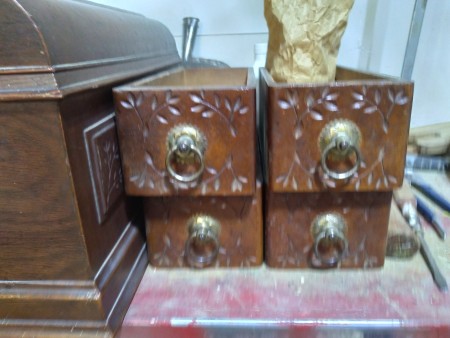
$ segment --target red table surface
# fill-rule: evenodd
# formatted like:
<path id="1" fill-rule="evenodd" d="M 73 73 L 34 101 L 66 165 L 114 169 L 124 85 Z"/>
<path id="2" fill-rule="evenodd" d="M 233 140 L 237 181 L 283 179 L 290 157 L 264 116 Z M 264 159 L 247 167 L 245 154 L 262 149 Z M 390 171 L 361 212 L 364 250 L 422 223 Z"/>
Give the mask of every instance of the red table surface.
<path id="1" fill-rule="evenodd" d="M 383 268 L 370 270 L 281 270 L 264 267 L 249 269 L 217 269 L 201 270 L 148 268 L 136 293 L 119 333 L 119 337 L 156 337 L 160 338 L 183 337 L 265 337 L 410 337 L 450 337 L 450 294 L 439 292 L 421 255 L 417 254 L 411 260 L 387 259 Z M 425 236 L 437 262 L 448 282 L 450 281 L 450 240 L 441 241 L 430 227 L 425 223 Z M 443 175 L 429 175 L 425 177 L 442 190 L 450 191 L 448 179 Z M 443 215 L 444 228 L 450 233 L 450 219 Z"/>

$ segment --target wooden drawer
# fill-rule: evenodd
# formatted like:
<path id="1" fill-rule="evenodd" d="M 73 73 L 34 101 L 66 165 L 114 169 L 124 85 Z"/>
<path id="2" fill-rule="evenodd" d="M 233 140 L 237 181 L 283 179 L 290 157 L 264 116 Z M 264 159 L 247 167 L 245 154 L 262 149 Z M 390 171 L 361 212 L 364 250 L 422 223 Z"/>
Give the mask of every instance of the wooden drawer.
<path id="1" fill-rule="evenodd" d="M 341 192 L 324 192 L 322 193 L 269 193 L 266 199 L 266 216 L 265 233 L 266 237 L 265 256 L 266 262 L 270 267 L 289 268 L 305 268 L 309 267 L 320 268 L 340 267 L 345 268 L 370 268 L 383 266 L 385 253 L 386 241 L 392 192 Z"/>
<path id="2" fill-rule="evenodd" d="M 209 266 L 220 267 L 237 267 L 261 265 L 263 257 L 262 195 L 261 183 L 257 182 L 254 196 L 213 197 L 205 196 L 193 197 L 189 196 L 169 197 L 146 197 L 144 202 L 149 260 L 152 265 L 160 267 L 179 267 L 188 266 L 200 268 Z M 198 217 L 205 219 L 205 215 L 218 223 L 199 224 Z M 195 222 L 200 226 L 195 229 Z"/>
<path id="3" fill-rule="evenodd" d="M 266 143 L 268 184 L 271 191 L 278 192 L 315 192 L 327 189 L 335 189 L 347 191 L 388 191 L 402 184 L 413 92 L 413 84 L 409 83 L 386 79 L 342 69 L 337 69 L 337 82 L 321 84 L 289 84 L 275 83 L 266 70 L 261 71 L 262 117 L 267 116 L 261 125 L 266 126 L 262 134 L 267 135 Z"/>
<path id="4" fill-rule="evenodd" d="M 128 86 L 120 87 L 114 90 L 117 113 L 118 132 L 122 158 L 126 192 L 130 195 L 151 196 L 165 196 L 182 194 L 212 196 L 252 196 L 255 190 L 255 85 L 253 75 L 248 69 L 177 69 L 144 79 Z"/>

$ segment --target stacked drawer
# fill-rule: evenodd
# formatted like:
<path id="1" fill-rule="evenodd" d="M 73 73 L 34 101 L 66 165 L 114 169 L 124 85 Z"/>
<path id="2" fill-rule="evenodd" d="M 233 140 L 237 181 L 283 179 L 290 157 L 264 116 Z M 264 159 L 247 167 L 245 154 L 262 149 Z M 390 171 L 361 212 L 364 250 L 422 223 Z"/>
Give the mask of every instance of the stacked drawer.
<path id="1" fill-rule="evenodd" d="M 262 185 L 257 176 L 256 153 L 255 82 L 251 72 L 246 69 L 176 69 L 114 89 L 117 123 L 126 193 L 130 195 L 144 196 L 144 202 L 149 260 L 152 265 L 169 267 L 182 266 L 200 267 L 217 266 L 249 266 L 261 264 L 263 256 L 262 195 Z"/>
<path id="2" fill-rule="evenodd" d="M 284 84 L 275 82 L 264 68 L 261 72 L 261 124 L 266 152 L 265 163 L 267 186 L 265 217 L 265 262 L 272 267 L 305 267 L 328 268 L 332 267 L 363 268 L 383 266 L 392 190 L 402 184 L 413 89 L 412 83 L 399 82 L 338 68 L 336 82 L 321 84 Z"/>
<path id="3" fill-rule="evenodd" d="M 260 138 L 263 145 L 263 166 L 267 187 L 264 198 L 259 178 L 255 120 L 255 86 L 252 73 L 245 69 L 174 69 L 114 90 L 117 112 L 117 122 L 126 192 L 134 196 L 143 196 L 149 258 L 151 265 L 168 267 L 249 266 L 262 264 L 263 255 L 263 199 L 265 222 L 265 260 L 270 267 L 327 268 L 333 267 L 366 268 L 383 266 L 384 260 L 392 191 L 402 183 L 413 91 L 413 84 L 342 69 L 337 69 L 337 82 L 321 84 L 277 84 L 266 70 L 261 70 Z"/>

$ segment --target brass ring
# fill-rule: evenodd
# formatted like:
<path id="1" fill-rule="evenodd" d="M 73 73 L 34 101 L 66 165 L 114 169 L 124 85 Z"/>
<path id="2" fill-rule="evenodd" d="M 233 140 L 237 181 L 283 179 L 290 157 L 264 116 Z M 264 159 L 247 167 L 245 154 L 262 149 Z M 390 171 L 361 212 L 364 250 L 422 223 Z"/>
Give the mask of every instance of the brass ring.
<path id="1" fill-rule="evenodd" d="M 171 163 L 178 151 L 178 145 L 176 144 L 168 151 L 165 162 L 167 170 L 170 176 L 174 179 L 180 182 L 187 183 L 195 181 L 201 176 L 204 170 L 205 166 L 203 158 L 203 152 L 193 144 L 189 144 L 189 151 L 193 153 L 199 159 L 200 165 L 197 171 L 189 175 L 183 175 L 178 173 L 173 167 Z"/>
<path id="2" fill-rule="evenodd" d="M 325 265 L 332 266 L 338 263 L 344 256 L 348 249 L 348 242 L 344 234 L 340 230 L 333 227 L 330 227 L 319 233 L 315 239 L 314 244 L 314 252 L 316 257 Z M 337 254 L 329 258 L 324 258 L 321 254 L 319 248 L 321 242 L 327 240 L 331 240 L 336 243 L 340 240 L 343 244 L 343 248 L 337 252 Z"/>
<path id="3" fill-rule="evenodd" d="M 216 235 L 213 231 L 209 229 L 202 228 L 195 231 L 191 234 L 186 242 L 186 246 L 185 249 L 187 261 L 190 266 L 201 268 L 209 265 L 215 261 L 218 255 L 220 246 L 218 237 Z M 204 240 L 211 240 L 213 243 L 213 251 L 206 255 L 199 255 L 194 252 L 192 243 L 193 244 L 194 240 L 199 239 Z"/>
<path id="4" fill-rule="evenodd" d="M 356 157 L 356 161 L 352 168 L 346 171 L 342 172 L 337 172 L 333 171 L 328 167 L 327 163 L 327 159 L 330 152 L 338 148 L 339 138 L 335 138 L 333 141 L 328 144 L 322 152 L 321 163 L 322 168 L 325 174 L 334 179 L 339 180 L 345 180 L 351 177 L 356 173 L 359 168 L 361 161 L 361 154 L 357 146 L 351 143 L 347 144 L 349 151 L 353 151 Z"/>

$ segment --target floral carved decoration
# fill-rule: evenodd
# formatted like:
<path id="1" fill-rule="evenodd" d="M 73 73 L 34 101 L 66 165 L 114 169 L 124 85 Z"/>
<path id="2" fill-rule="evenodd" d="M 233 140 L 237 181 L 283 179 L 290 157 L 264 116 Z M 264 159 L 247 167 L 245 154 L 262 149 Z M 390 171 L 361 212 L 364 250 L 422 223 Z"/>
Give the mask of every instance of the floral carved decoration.
<path id="1" fill-rule="evenodd" d="M 153 94 L 150 105 L 141 110 L 144 100 L 144 94 L 141 92 L 135 94 L 131 92 L 126 95 L 126 100 L 119 101 L 122 107 L 133 112 L 137 118 L 139 127 L 143 136 L 143 144 L 146 144 L 149 136 L 150 126 L 155 120 L 161 124 L 167 125 L 169 122 L 166 114 L 170 114 L 174 116 L 179 116 L 182 114 L 176 105 L 181 99 L 173 94 L 171 90 L 165 91 L 164 100 L 158 100 L 157 95 Z M 166 181 L 167 171 L 156 168 L 151 152 L 145 148 L 144 160 L 141 169 L 136 173 L 131 175 L 130 181 L 136 184 L 139 188 L 143 188 L 146 183 L 153 190 L 158 182 L 163 191 L 167 191 Z M 154 177 L 158 179 L 156 181 Z"/>
<path id="2" fill-rule="evenodd" d="M 347 256 L 346 255 L 345 260 L 350 261 L 355 266 L 361 266 L 364 268 L 370 268 L 378 266 L 378 259 L 375 255 L 371 256 L 367 251 L 366 246 L 367 236 L 364 236 L 360 243 L 358 245 L 355 251 L 351 253 Z"/>
<path id="3" fill-rule="evenodd" d="M 155 123 L 166 125 L 170 124 L 169 116 L 176 117 L 181 116 L 180 99 L 169 90 L 162 95 L 153 94 L 149 100 L 142 92 L 135 93 L 129 92 L 124 99 L 119 102 L 121 106 L 132 113 L 136 118 L 139 132 L 143 135 L 142 145 L 146 145 L 149 141 L 149 133 Z M 188 97 L 193 104 L 190 109 L 191 113 L 200 114 L 205 120 L 216 116 L 226 123 L 232 138 L 237 138 L 237 130 L 235 125 L 236 117 L 249 113 L 249 107 L 245 106 L 241 96 L 235 98 L 221 97 L 214 92 L 212 99 L 208 99 L 204 91 L 188 93 Z M 168 181 L 168 174 L 165 168 L 160 168 L 156 165 L 154 156 L 151 149 L 145 148 L 143 154 L 142 167 L 130 174 L 130 181 L 140 188 L 160 189 L 165 192 L 169 191 Z M 231 153 L 225 160 L 222 168 L 216 168 L 210 165 L 206 165 L 201 183 L 200 191 L 203 195 L 209 191 L 218 191 L 221 187 L 221 177 L 228 171 L 232 176 L 230 188 L 232 192 L 242 191 L 243 185 L 248 184 L 249 179 L 244 175 L 238 175 L 233 164 L 233 157 Z M 179 188 L 183 189 L 185 186 L 180 181 Z"/>
<path id="4" fill-rule="evenodd" d="M 236 138 L 236 131 L 235 127 L 233 123 L 237 114 L 242 115 L 246 114 L 249 110 L 248 107 L 242 105 L 242 100 L 239 96 L 233 103 L 229 98 L 225 97 L 223 100 L 218 94 L 214 94 L 214 102 L 212 103 L 206 100 L 204 91 L 200 91 L 199 93 L 192 93 L 189 95 L 191 100 L 197 105 L 191 107 L 191 112 L 199 114 L 204 118 L 210 118 L 215 115 L 219 116 L 219 117 L 225 121 L 229 129 L 232 136 Z M 225 110 L 226 112 L 222 111 Z"/>
<path id="5" fill-rule="evenodd" d="M 102 189 L 103 189 L 103 196 L 105 196 L 105 203 L 106 209 L 110 209 L 109 208 L 112 202 L 113 196 L 116 192 L 121 190 L 122 180 L 122 172 L 118 147 L 115 142 L 104 142 L 101 146 L 97 147 L 97 155 L 100 160 L 100 164 L 101 172 L 105 174 L 99 176 Z"/>
<path id="6" fill-rule="evenodd" d="M 391 186 L 397 186 L 398 180 L 393 176 L 387 173 L 385 169 L 384 162 L 385 149 L 383 148 L 379 151 L 377 159 L 368 167 L 364 162 L 361 162 L 362 173 L 355 173 L 350 183 L 354 185 L 355 190 L 358 191 L 363 180 L 366 180 L 367 185 L 371 186 L 374 182 L 376 191 L 383 185 L 387 188 Z"/>
<path id="7" fill-rule="evenodd" d="M 241 260 L 239 264 L 240 267 L 249 267 L 254 265 L 258 262 L 256 256 L 248 255 L 248 251 L 243 244 L 242 234 L 237 234 L 239 235 L 233 236 L 236 239 L 233 244 L 228 246 L 228 248 L 220 247 L 219 252 L 219 256 L 216 262 L 216 267 L 225 266 L 229 267 L 232 261 L 232 257 L 236 257 Z"/>
<path id="8" fill-rule="evenodd" d="M 382 97 L 382 93 L 379 88 L 377 88 L 369 93 L 366 86 L 362 86 L 361 92 L 353 91 L 352 96 L 355 101 L 352 103 L 352 108 L 356 110 L 362 110 L 364 114 L 378 114 L 382 121 L 382 126 L 384 133 L 388 134 L 389 124 L 389 120 L 396 105 L 400 105 L 401 106 L 407 104 L 410 100 L 403 90 L 400 90 L 396 92 L 390 88 L 387 89 L 387 98 L 389 103 L 386 110 L 381 109 Z"/>
<path id="9" fill-rule="evenodd" d="M 314 176 L 316 171 L 316 167 L 307 168 L 303 165 L 297 152 L 294 152 L 293 158 L 287 172 L 276 177 L 276 183 L 282 183 L 283 188 L 286 188 L 290 184 L 293 190 L 298 190 L 299 184 L 297 179 L 294 174 L 294 169 L 297 167 L 303 171 L 304 175 L 302 175 L 307 181 L 307 187 L 312 191 Z"/>
<path id="10" fill-rule="evenodd" d="M 233 159 L 232 155 L 229 155 L 224 164 L 220 169 L 216 169 L 210 166 L 206 166 L 205 170 L 210 176 L 203 179 L 201 183 L 201 191 L 203 195 L 209 190 L 211 185 L 214 191 L 218 191 L 220 189 L 221 183 L 220 179 L 223 174 L 228 171 L 232 177 L 231 189 L 233 192 L 238 191 L 242 191 L 243 184 L 248 184 L 248 178 L 241 175 L 237 175 L 233 167 Z"/>
<path id="11" fill-rule="evenodd" d="M 304 123 L 304 119 L 308 116 L 317 121 L 321 121 L 324 117 L 318 108 L 322 107 L 329 112 L 338 112 L 338 107 L 335 100 L 338 98 L 338 93 L 330 93 L 328 87 L 325 87 L 322 91 L 320 97 L 315 97 L 312 91 L 304 96 L 304 104 L 305 105 L 300 105 L 298 91 L 288 90 L 285 99 L 278 99 L 278 105 L 280 109 L 292 111 L 295 118 L 294 133 L 294 137 L 297 141 L 302 135 L 305 127 Z M 299 107 L 304 106 L 304 110 Z"/>

